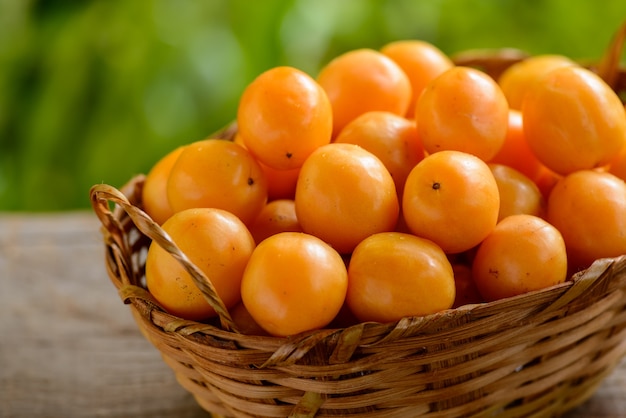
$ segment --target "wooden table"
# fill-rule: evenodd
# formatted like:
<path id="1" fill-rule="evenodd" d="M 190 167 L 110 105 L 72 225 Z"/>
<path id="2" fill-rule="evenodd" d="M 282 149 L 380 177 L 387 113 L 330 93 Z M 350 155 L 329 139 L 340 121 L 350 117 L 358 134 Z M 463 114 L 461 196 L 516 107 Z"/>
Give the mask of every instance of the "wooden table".
<path id="1" fill-rule="evenodd" d="M 0 214 L 0 417 L 168 417 L 185 418 L 209 417 L 178 384 L 169 368 L 163 363 L 157 350 L 142 337 L 135 325 L 128 308 L 122 304 L 105 272 L 99 222 L 90 211 L 58 214 Z M 607 378 L 594 397 L 566 416 L 569 418 L 626 417 L 626 359 L 617 370 Z"/>

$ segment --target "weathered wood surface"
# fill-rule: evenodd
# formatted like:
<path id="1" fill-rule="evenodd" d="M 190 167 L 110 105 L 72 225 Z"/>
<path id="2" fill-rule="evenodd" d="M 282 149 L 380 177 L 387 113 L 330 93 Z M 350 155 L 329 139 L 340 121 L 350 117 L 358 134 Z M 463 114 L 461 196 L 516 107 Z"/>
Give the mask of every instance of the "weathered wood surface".
<path id="1" fill-rule="evenodd" d="M 0 417 L 162 417 L 191 418 L 208 416 L 178 384 L 156 350 L 140 335 L 127 308 L 120 301 L 104 270 L 103 251 L 98 221 L 90 211 L 59 214 L 0 214 Z M 626 360 L 607 378 L 596 394 L 582 406 L 568 414 L 568 418 L 626 417 Z"/>

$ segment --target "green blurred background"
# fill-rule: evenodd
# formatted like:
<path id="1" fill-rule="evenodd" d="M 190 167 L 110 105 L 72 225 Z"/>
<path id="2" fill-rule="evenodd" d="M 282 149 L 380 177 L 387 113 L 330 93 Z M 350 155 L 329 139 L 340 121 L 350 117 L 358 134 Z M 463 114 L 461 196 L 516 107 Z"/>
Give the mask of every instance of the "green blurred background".
<path id="1" fill-rule="evenodd" d="M 613 0 L 193 0 L 105 0 L 83 1 L 33 0 L 0 0 L 0 211 L 52 211 L 88 208 L 88 191 L 92 184 L 104 182 L 119 187 L 137 173 L 145 173 L 153 163 L 175 146 L 201 139 L 233 120 L 240 94 L 247 84 L 262 71 L 277 65 L 293 65 L 315 76 L 322 65 L 341 52 L 360 47 L 378 48 L 392 40 L 415 38 L 430 41 L 449 54 L 472 48 L 516 47 L 533 54 L 558 52 L 579 60 L 598 60 L 617 28 L 626 17 L 626 0 Z"/>

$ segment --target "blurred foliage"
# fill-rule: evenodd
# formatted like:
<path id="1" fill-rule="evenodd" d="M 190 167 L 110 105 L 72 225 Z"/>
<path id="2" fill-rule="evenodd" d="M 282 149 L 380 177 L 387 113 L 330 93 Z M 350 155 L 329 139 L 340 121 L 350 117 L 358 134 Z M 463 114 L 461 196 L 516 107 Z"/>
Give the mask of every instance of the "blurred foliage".
<path id="1" fill-rule="evenodd" d="M 233 120 L 241 91 L 256 75 L 275 65 L 291 65 L 315 75 L 321 66 L 339 53 L 359 47 L 378 48 L 391 40 L 415 38 L 430 41 L 448 53 L 477 48 L 517 47 L 531 53 L 561 53 L 580 60 L 598 60 L 617 28 L 626 17 L 626 3 L 622 0 L 439 0 L 150 0 L 136 1 L 114 0 L 75 1 L 43 0 L 0 0 L 0 210 L 18 211 L 68 210 L 88 207 L 88 190 L 92 184 L 103 182 L 120 186 L 136 173 L 145 173 L 156 160 L 179 144 L 201 139 Z"/>

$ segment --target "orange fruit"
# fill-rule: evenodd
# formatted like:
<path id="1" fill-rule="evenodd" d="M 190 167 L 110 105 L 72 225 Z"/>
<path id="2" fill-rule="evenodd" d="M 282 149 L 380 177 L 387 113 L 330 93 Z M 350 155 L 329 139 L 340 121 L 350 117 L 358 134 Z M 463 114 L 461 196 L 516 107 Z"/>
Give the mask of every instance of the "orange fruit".
<path id="1" fill-rule="evenodd" d="M 624 146 L 621 151 L 621 152 L 617 154 L 614 158 L 612 158 L 608 165 L 608 171 L 612 174 L 620 178 L 626 182 L 626 146 Z"/>
<path id="2" fill-rule="evenodd" d="M 356 49 L 344 53 L 336 57 L 323 67 L 317 77 L 317 81 L 325 90 L 331 103 L 333 111 L 333 136 L 337 135 L 347 123 L 363 113 L 375 110 L 388 111 L 401 116 L 405 116 L 412 96 L 410 81 L 402 69 L 391 59 L 379 52 L 371 49 Z"/>
<path id="3" fill-rule="evenodd" d="M 381 160 L 392 176 L 399 196 L 401 196 L 406 178 L 413 167 L 424 158 L 424 150 L 418 135 L 415 122 L 392 113 L 380 111 L 370 111 L 359 116 L 346 125 L 335 139 L 334 143 L 349 143 L 357 145 L 371 152 Z"/>
<path id="4" fill-rule="evenodd" d="M 521 110 L 524 97 L 526 93 L 536 81 L 540 81 L 543 76 L 551 70 L 559 67 L 576 65 L 571 59 L 565 56 L 554 54 L 543 54 L 529 57 L 512 65 L 503 71 L 497 80 L 509 104 L 511 109 Z"/>
<path id="5" fill-rule="evenodd" d="M 347 272 L 343 259 L 333 248 L 318 238 L 308 234 L 293 232 L 284 232 L 272 236 L 261 242 L 254 251 L 248 262 L 241 285 L 241 294 L 244 305 L 254 320 L 272 336 L 288 336 L 325 327 L 334 319 L 344 304 L 348 282 Z"/>
<path id="6" fill-rule="evenodd" d="M 483 300 L 473 279 L 472 274 L 472 269 L 470 265 L 459 263 L 453 263 L 452 266 L 454 275 L 456 294 L 455 301 L 452 308 L 456 308 L 464 305 L 481 303 Z"/>
<path id="7" fill-rule="evenodd" d="M 426 157 L 413 168 L 406 181 L 402 203 L 402 211 L 407 226 L 411 232 L 418 236 L 431 240 L 440 246 L 447 253 L 460 253 L 478 245 L 491 231 L 496 225 L 499 211 L 500 201 L 497 183 L 488 165 L 476 156 L 458 151 L 440 151 Z"/>
<path id="8" fill-rule="evenodd" d="M 242 301 L 232 308 L 229 312 L 233 321 L 237 327 L 238 331 L 245 335 L 250 335 L 265 336 L 269 335 L 252 317 L 246 308 Z"/>
<path id="9" fill-rule="evenodd" d="M 537 186 L 541 192 L 544 200 L 547 200 L 549 196 L 552 189 L 556 184 L 563 176 L 556 173 L 550 170 L 542 165 L 538 172 L 532 180 Z"/>
<path id="10" fill-rule="evenodd" d="M 455 66 L 450 58 L 438 48 L 432 44 L 421 40 L 401 40 L 388 43 L 381 48 L 380 52 L 387 56 L 397 63 L 404 71 L 408 77 L 412 88 L 412 95 L 406 116 L 413 118 L 416 101 L 427 84 L 443 72 Z"/>
<path id="11" fill-rule="evenodd" d="M 183 150 L 185 146 L 181 146 L 171 151 L 159 160 L 149 171 L 144 181 L 142 192 L 142 202 L 144 211 L 156 222 L 160 225 L 166 221 L 174 212 L 167 198 L 167 184 L 170 172 L 172 167 Z"/>
<path id="12" fill-rule="evenodd" d="M 461 151 L 475 155 L 485 161 L 492 159 L 498 152 L 504 143 L 507 133 L 509 113 L 506 99 L 497 83 L 485 73 L 469 67 L 457 66 L 446 71 L 428 84 L 417 101 L 415 115 L 418 131 L 425 150 L 430 154 L 445 150 Z"/>
<path id="13" fill-rule="evenodd" d="M 455 285 L 452 267 L 443 250 L 431 241 L 408 234 L 389 232 L 370 235 L 358 244 L 351 257 L 348 268 L 348 288 L 346 301 L 351 311 L 360 321 L 392 322 L 407 316 L 421 316 L 435 313 L 451 307 L 455 298 Z"/>
<path id="14" fill-rule="evenodd" d="M 526 140 L 523 129 L 523 121 L 521 111 L 510 109 L 509 114 L 507 134 L 504 142 L 498 153 L 488 162 L 493 163 L 506 165 L 517 170 L 529 178 L 533 179 L 538 175 L 542 168 L 543 164 L 539 161 L 530 148 Z"/>
<path id="15" fill-rule="evenodd" d="M 211 208 L 200 208 L 181 211 L 174 214 L 161 226 L 180 249 L 209 279 L 215 288 L 217 293 L 228 309 L 240 301 L 240 284 L 244 270 L 255 246 L 254 240 L 246 227 L 235 215 L 223 210 Z M 205 299 L 199 288 L 195 284 L 191 276 L 175 258 L 154 241 L 149 248 L 146 260 L 146 278 L 147 288 L 157 301 L 170 313 L 185 319 L 202 320 L 216 315 L 214 310 Z"/>
<path id="16" fill-rule="evenodd" d="M 230 141 L 215 139 L 208 139 L 195 142 L 186 146 L 171 169 L 167 187 L 167 196 L 172 209 L 176 212 L 189 208 L 208 207 L 223 209 L 231 212 L 238 216 L 245 224 L 250 224 L 256 217 L 267 201 L 267 182 L 262 169 L 258 163 L 246 149 Z"/>
<path id="17" fill-rule="evenodd" d="M 531 215 L 522 214 L 505 217 L 485 239 L 478 248 L 472 264 L 472 277 L 481 295 L 488 301 L 492 301 L 546 288 L 565 281 L 567 276 L 567 258 L 565 244 L 561 235 L 557 229 L 541 218 Z"/>
<path id="18" fill-rule="evenodd" d="M 314 79 L 307 74 L 293 67 L 281 66 L 267 70 L 246 87 L 240 99 L 237 115 L 239 133 L 245 145 L 256 158 L 264 164 L 276 169 L 287 170 L 299 167 L 314 149 L 330 142 L 332 130 L 332 107 L 325 92 Z"/>
<path id="19" fill-rule="evenodd" d="M 393 179 L 383 163 L 372 153 L 354 144 L 340 143 L 332 143 L 316 150 L 307 160 L 301 169 L 297 184 L 295 198 L 296 214 L 303 231 L 321 238 L 342 254 L 350 253 L 362 239 L 376 232 L 393 231 L 398 218 L 399 204 Z"/>
<path id="20" fill-rule="evenodd" d="M 265 178 L 267 179 L 268 195 L 268 200 L 289 199 L 293 199 L 295 195 L 295 190 L 300 169 L 299 167 L 294 169 L 284 170 L 278 170 L 259 162 L 259 164 L 263 170 Z"/>
<path id="21" fill-rule="evenodd" d="M 616 93 L 598 76 L 589 70 L 576 66 L 563 66 L 552 70 L 547 74 L 526 93 L 522 109 L 524 132 L 531 150 L 547 168 L 559 174 L 563 175 L 579 170 L 595 168 L 606 164 L 626 145 L 626 114 L 624 107 Z"/>
<path id="22" fill-rule="evenodd" d="M 536 184 L 530 179 L 518 171 L 506 165 L 489 163 L 489 165 L 498 186 L 500 201 L 500 208 L 498 218 L 499 221 L 508 216 L 516 214 L 528 214 L 541 217 L 544 213 L 545 203 L 542 193 Z"/>
<path id="23" fill-rule="evenodd" d="M 261 211 L 254 222 L 251 224 L 249 229 L 257 244 L 269 236 L 282 232 L 302 232 L 301 228 L 296 215 L 295 206 L 295 201 L 288 199 L 279 199 L 267 203 Z"/>
<path id="24" fill-rule="evenodd" d="M 559 180 L 553 188 L 548 200 L 547 211 L 547 220 L 561 232 L 567 246 L 568 254 L 573 271 L 587 267 L 596 259 L 607 257 L 615 257 L 626 253 L 626 185 L 623 180 L 609 173 L 595 170 L 582 170 L 570 174 Z"/>

